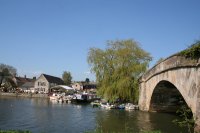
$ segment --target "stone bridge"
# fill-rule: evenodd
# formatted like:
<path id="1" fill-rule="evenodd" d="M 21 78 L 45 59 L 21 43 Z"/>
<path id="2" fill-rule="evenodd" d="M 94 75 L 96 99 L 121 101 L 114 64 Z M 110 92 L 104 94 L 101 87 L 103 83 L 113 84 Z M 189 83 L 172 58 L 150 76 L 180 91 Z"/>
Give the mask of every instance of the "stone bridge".
<path id="1" fill-rule="evenodd" d="M 195 130 L 200 131 L 200 125 L 200 59 L 196 60 L 188 59 L 184 57 L 176 55 L 174 55 L 159 63 L 152 68 L 143 75 L 140 79 L 140 85 L 139 104 L 140 110 L 147 111 L 174 112 L 185 102 L 191 109 L 197 125 Z"/>

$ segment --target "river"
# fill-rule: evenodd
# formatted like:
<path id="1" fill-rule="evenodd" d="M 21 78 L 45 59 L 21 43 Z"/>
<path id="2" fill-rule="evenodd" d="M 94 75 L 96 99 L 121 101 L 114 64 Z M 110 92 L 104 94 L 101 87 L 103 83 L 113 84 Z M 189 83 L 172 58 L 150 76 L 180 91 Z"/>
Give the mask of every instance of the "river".
<path id="1" fill-rule="evenodd" d="M 35 98 L 27 98 L 5 97 L 0 97 L 0 129 L 5 130 L 11 129 L 16 130 L 18 129 L 23 130 L 28 130 L 34 133 L 83 133 L 87 131 L 91 131 L 97 128 L 107 132 L 122 132 L 127 131 L 134 132 L 138 132 L 141 130 L 159 130 L 163 133 L 184 133 L 184 129 L 181 129 L 172 123 L 172 120 L 176 118 L 176 116 L 171 114 L 161 113 L 153 113 L 138 111 L 113 110 L 109 110 L 98 108 L 92 108 L 90 104 L 63 104 L 53 103 L 47 99 Z"/>

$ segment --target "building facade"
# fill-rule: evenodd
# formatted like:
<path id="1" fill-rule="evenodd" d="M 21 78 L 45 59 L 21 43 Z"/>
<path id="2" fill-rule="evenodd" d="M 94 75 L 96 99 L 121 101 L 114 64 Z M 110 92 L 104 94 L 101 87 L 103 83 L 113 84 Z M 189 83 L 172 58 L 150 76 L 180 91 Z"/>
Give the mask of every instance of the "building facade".
<path id="1" fill-rule="evenodd" d="M 50 88 L 55 86 L 58 85 L 63 85 L 64 83 L 62 79 L 60 78 L 45 74 L 41 74 L 40 76 L 35 82 L 34 89 L 35 87 L 35 92 L 42 93 L 48 93 L 50 92 Z"/>
<path id="2" fill-rule="evenodd" d="M 72 88 L 73 88 L 78 91 L 84 90 L 83 89 L 83 83 L 81 82 L 76 82 L 72 84 Z"/>
<path id="3" fill-rule="evenodd" d="M 73 88 L 78 91 L 91 92 L 96 92 L 96 89 L 97 87 L 95 82 L 88 82 L 90 83 L 84 82 L 76 82 L 72 84 L 72 88 Z"/>

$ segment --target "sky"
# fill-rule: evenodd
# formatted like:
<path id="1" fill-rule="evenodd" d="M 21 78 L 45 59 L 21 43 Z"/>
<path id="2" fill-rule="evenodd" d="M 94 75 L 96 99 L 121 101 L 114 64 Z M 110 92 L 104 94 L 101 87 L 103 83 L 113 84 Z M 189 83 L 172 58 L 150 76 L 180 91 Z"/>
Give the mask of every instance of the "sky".
<path id="1" fill-rule="evenodd" d="M 29 77 L 38 76 L 43 73 L 59 77 L 62 77 L 63 70 L 71 72 L 74 81 L 82 81 L 86 79 L 95 80 L 95 76 L 90 71 L 90 67 L 87 62 L 87 58 L 89 49 L 95 47 L 105 49 L 107 40 L 117 40 L 132 39 L 138 42 L 143 49 L 151 54 L 153 60 L 150 64 L 150 68 L 161 58 L 166 58 L 171 55 L 185 49 L 196 41 L 200 39 L 200 0 L 112 0 L 0 0 L 0 63 L 10 65 L 16 68 L 19 76 L 25 76 Z"/>

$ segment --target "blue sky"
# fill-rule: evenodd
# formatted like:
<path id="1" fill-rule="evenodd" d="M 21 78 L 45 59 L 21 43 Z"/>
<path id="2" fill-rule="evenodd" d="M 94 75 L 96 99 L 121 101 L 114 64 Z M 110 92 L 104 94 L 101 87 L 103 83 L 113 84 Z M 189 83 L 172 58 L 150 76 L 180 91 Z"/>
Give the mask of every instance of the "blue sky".
<path id="1" fill-rule="evenodd" d="M 95 79 L 94 75 L 87 73 L 91 70 L 87 62 L 87 56 L 89 48 L 96 47 L 104 49 L 107 40 L 133 39 L 140 43 L 142 48 L 152 54 L 153 60 L 150 65 L 152 67 L 159 58 L 165 58 L 177 52 L 186 48 L 197 40 L 200 40 L 200 0 L 141 0 L 0 0 L 0 63 L 11 65 L 17 68 L 19 76 L 27 75 L 28 77 L 37 76 L 44 73 L 60 77 L 65 70 L 70 71 L 73 77 L 73 80 L 84 80 L 88 76 L 91 80 Z"/>

